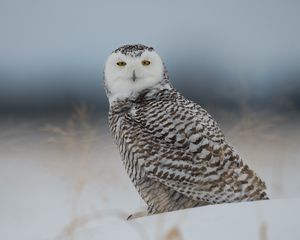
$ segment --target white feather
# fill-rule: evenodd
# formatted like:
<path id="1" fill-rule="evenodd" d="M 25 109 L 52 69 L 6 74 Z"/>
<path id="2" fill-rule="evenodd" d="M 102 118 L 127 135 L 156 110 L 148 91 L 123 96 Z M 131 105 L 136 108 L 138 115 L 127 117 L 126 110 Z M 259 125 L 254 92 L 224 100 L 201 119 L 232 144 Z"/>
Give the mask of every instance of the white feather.
<path id="1" fill-rule="evenodd" d="M 121 100 L 128 97 L 136 95 L 143 90 L 149 88 L 153 87 L 163 79 L 163 69 L 164 69 L 162 61 L 157 52 L 145 50 L 141 56 L 134 57 L 125 55 L 119 52 L 111 54 L 108 58 L 106 62 L 105 69 L 105 84 L 109 92 L 108 96 L 110 104 L 118 99 Z M 150 65 L 145 66 L 141 63 L 144 59 L 150 61 Z M 122 61 L 126 62 L 126 66 L 118 66 L 117 62 Z M 137 79 L 134 82 L 132 78 L 133 75 L 134 70 Z"/>

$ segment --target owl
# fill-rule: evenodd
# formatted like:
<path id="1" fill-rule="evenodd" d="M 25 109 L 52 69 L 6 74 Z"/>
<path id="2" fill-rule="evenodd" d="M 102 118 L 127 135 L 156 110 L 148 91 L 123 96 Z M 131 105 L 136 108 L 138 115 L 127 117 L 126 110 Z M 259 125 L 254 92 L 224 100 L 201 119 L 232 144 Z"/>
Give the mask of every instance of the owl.
<path id="1" fill-rule="evenodd" d="M 139 44 L 133 45 L 124 45 L 112 52 L 105 63 L 104 78 L 105 89 L 109 102 L 109 125 L 111 133 L 120 153 L 122 161 L 130 178 L 141 197 L 147 203 L 147 211 L 135 213 L 128 217 L 131 218 L 211 204 L 215 204 L 268 199 L 265 183 L 245 164 L 240 156 L 227 141 L 218 125 L 208 112 L 199 105 L 184 97 L 172 86 L 165 66 L 160 57 L 153 48 Z"/>

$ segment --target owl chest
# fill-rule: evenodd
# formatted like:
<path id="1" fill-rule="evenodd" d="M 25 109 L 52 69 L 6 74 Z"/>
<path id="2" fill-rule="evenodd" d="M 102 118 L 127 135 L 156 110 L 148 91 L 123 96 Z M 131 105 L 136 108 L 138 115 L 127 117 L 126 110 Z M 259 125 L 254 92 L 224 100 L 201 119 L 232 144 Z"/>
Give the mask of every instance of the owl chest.
<path id="1" fill-rule="evenodd" d="M 144 176 L 143 167 L 144 161 L 146 156 L 141 145 L 141 135 L 140 131 L 136 128 L 126 114 L 122 116 L 115 116 L 111 118 L 109 122 L 111 131 L 120 153 L 122 161 L 129 176 L 131 180 L 135 183 L 139 179 L 140 179 Z"/>

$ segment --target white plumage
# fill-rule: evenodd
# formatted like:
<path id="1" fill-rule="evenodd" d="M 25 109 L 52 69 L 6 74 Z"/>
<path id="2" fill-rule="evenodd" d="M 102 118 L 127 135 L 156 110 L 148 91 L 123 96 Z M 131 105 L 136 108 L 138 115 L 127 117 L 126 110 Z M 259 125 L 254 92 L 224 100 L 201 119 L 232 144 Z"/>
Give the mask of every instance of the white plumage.
<path id="1" fill-rule="evenodd" d="M 152 214 L 208 204 L 214 204 L 228 202 L 268 199 L 264 182 L 246 165 L 235 151 L 227 142 L 223 134 L 214 120 L 203 108 L 184 97 L 171 86 L 166 69 L 161 59 L 153 48 L 142 45 L 125 45 L 114 51 L 108 58 L 105 68 L 105 85 L 110 104 L 109 117 L 109 123 L 112 134 L 118 147 L 127 172 L 139 193 L 148 205 L 148 214 Z"/>

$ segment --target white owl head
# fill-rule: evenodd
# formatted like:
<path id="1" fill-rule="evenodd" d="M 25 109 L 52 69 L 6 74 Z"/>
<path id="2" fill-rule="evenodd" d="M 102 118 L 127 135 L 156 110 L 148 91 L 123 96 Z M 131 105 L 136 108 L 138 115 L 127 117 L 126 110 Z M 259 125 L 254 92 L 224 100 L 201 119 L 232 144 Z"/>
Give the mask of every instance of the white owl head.
<path id="1" fill-rule="evenodd" d="M 164 64 L 159 56 L 152 47 L 148 47 L 143 45 L 138 44 L 136 45 L 125 45 L 115 50 L 108 58 L 105 65 L 104 76 L 105 85 L 110 103 L 118 99 L 120 100 L 134 95 L 138 95 L 138 93 L 146 89 L 151 88 L 164 81 Z"/>

